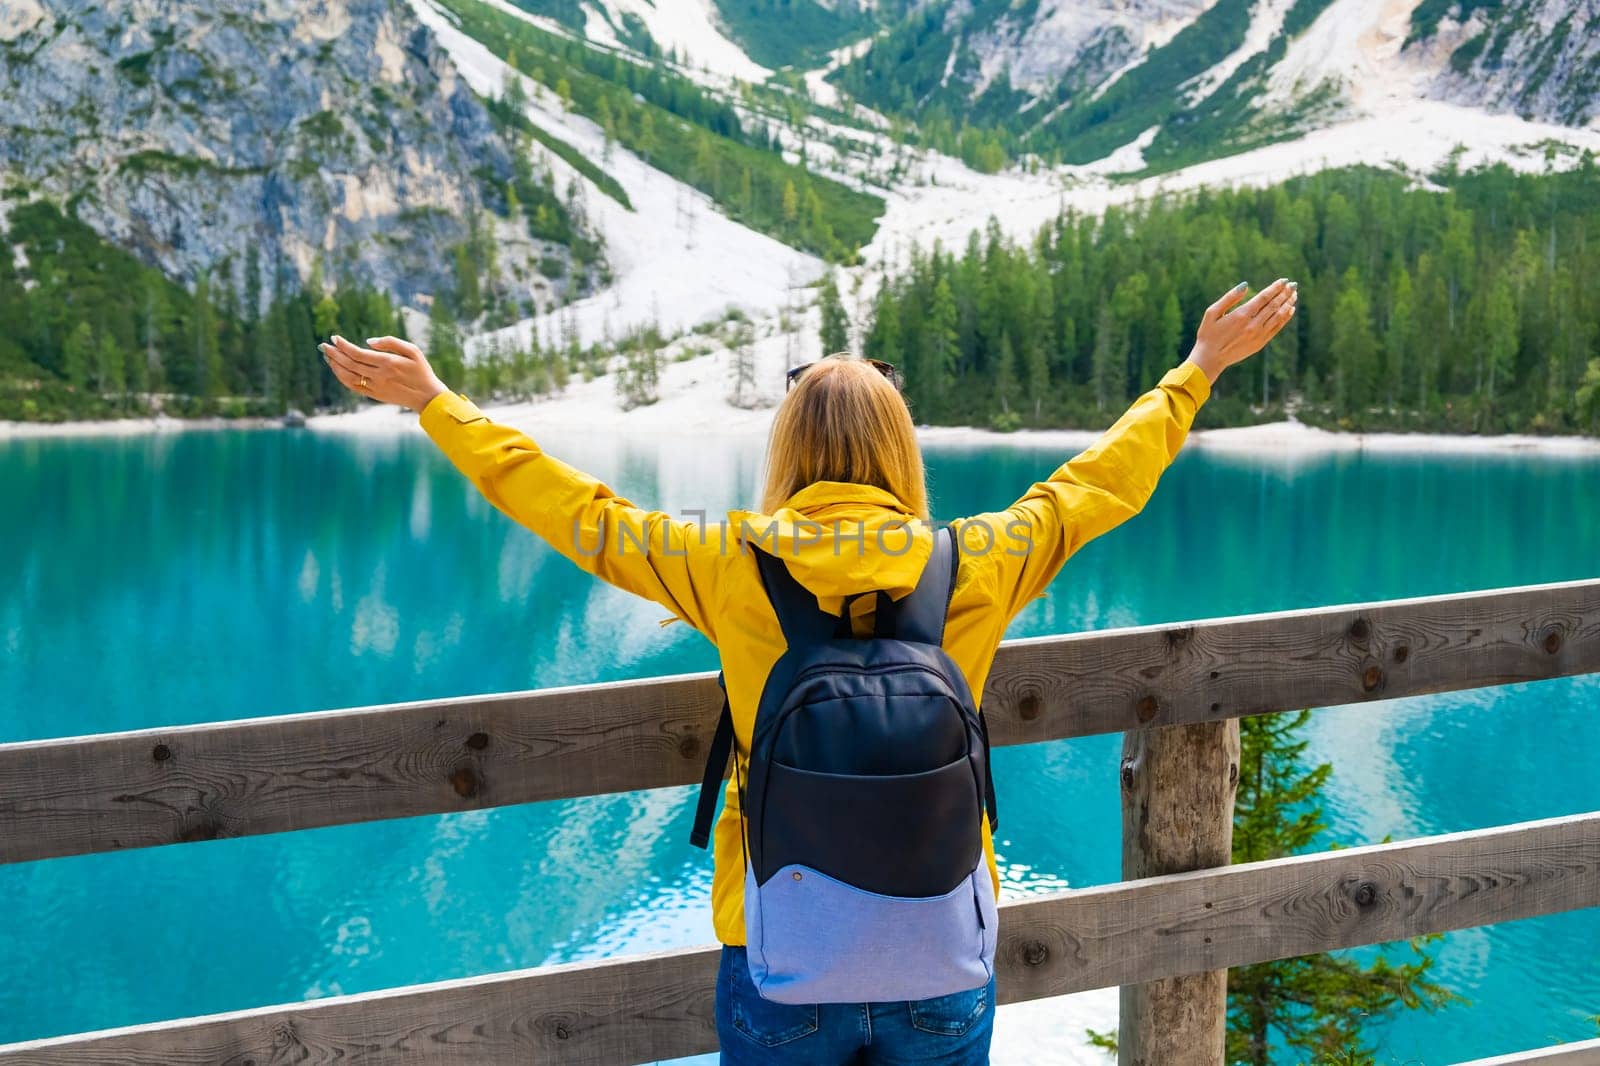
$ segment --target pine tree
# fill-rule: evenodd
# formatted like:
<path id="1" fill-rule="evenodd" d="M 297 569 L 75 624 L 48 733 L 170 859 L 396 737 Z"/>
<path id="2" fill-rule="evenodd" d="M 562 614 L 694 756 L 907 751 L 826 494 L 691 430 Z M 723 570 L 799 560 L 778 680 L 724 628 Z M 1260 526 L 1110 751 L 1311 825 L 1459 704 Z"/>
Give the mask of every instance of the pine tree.
<path id="1" fill-rule="evenodd" d="M 1092 379 L 1097 409 L 1104 412 L 1113 402 L 1120 403 L 1125 397 L 1127 384 L 1125 344 L 1121 327 L 1109 306 L 1102 306 L 1098 319 L 1092 365 Z"/>
<path id="2" fill-rule="evenodd" d="M 786 180 L 782 191 L 781 208 L 783 220 L 787 227 L 792 227 L 798 219 L 799 204 L 798 195 L 792 180 Z"/>
<path id="3" fill-rule="evenodd" d="M 1362 1038 L 1375 1020 L 1400 1008 L 1435 1010 L 1456 998 L 1444 988 L 1426 978 L 1433 961 L 1424 948 L 1438 936 L 1410 940 L 1411 960 L 1396 965 L 1387 958 L 1387 946 L 1367 964 L 1349 955 L 1321 954 L 1232 968 L 1228 976 L 1227 1062 L 1256 1066 L 1272 1066 L 1271 1048 L 1280 1044 L 1318 1062 L 1353 1062 L 1372 1054 Z M 1311 714 L 1303 712 L 1242 718 L 1238 788 L 1235 801 L 1233 859 L 1236 863 L 1270 860 L 1311 850 L 1323 832 L 1321 796 L 1334 768 L 1325 763 L 1306 769 L 1303 764 L 1307 742 L 1298 736 Z"/>
<path id="4" fill-rule="evenodd" d="M 1389 318 L 1384 340 L 1385 359 L 1384 372 L 1386 402 L 1392 408 L 1395 404 L 1397 395 L 1404 395 L 1408 356 L 1416 344 L 1416 323 L 1415 302 L 1411 274 L 1402 265 L 1396 271 L 1390 285 L 1391 303 Z"/>
<path id="5" fill-rule="evenodd" d="M 242 376 L 246 392 L 256 386 L 265 396 L 266 360 L 261 345 L 261 322 L 263 290 L 260 272 L 261 268 L 259 246 L 251 241 L 247 251 L 244 270 L 243 321 L 243 341 L 240 352 Z"/>
<path id="6" fill-rule="evenodd" d="M 1001 338 L 995 368 L 995 397 L 1003 414 L 1011 414 L 1013 401 L 1017 386 L 1015 353 L 1009 334 L 1003 334 Z"/>
<path id="7" fill-rule="evenodd" d="M 1039 271 L 1038 276 L 1032 279 L 1032 297 L 1028 312 L 1032 322 L 1022 326 L 1022 359 L 1027 391 L 1033 401 L 1032 406 L 1033 420 L 1040 421 L 1045 396 L 1050 392 L 1050 354 L 1054 345 L 1054 299 L 1050 274 L 1046 271 Z"/>
<path id="8" fill-rule="evenodd" d="M 470 322 L 477 319 L 484 309 L 477 262 L 473 254 L 472 240 L 457 245 L 454 251 L 456 310 L 460 317 Z"/>
<path id="9" fill-rule="evenodd" d="M 1176 291 L 1168 289 L 1162 302 L 1160 315 L 1153 334 L 1151 359 L 1146 362 L 1154 367 L 1158 375 L 1177 362 L 1178 348 L 1182 341 L 1183 319 Z M 1265 360 L 1268 354 L 1265 350 L 1261 355 L 1263 362 L 1263 404 L 1269 402 L 1267 394 L 1268 390 Z"/>
<path id="10" fill-rule="evenodd" d="M 1600 432 L 1600 359 L 1594 359 L 1589 361 L 1575 394 L 1575 404 L 1579 426 L 1591 432 Z"/>
<path id="11" fill-rule="evenodd" d="M 462 382 L 464 377 L 465 361 L 461 335 L 455 319 L 447 305 L 446 301 L 436 296 L 431 303 L 429 318 L 428 349 L 429 357 L 439 376 L 447 385 Z"/>
<path id="12" fill-rule="evenodd" d="M 126 370 L 123 350 L 112 333 L 108 331 L 101 334 L 96 353 L 96 377 L 97 387 L 100 392 L 116 395 L 119 399 L 119 405 L 125 399 L 126 385 Z"/>
<path id="13" fill-rule="evenodd" d="M 94 332 L 89 323 L 79 321 L 68 334 L 62 349 L 62 375 L 69 384 L 75 388 L 82 389 L 87 387 L 95 354 Z"/>
<path id="14" fill-rule="evenodd" d="M 202 274 L 197 284 L 193 299 L 194 313 L 195 393 L 212 400 L 222 395 L 224 388 L 217 315 L 212 300 L 209 274 Z"/>
<path id="15" fill-rule="evenodd" d="M 1337 410 L 1342 414 L 1363 410 L 1373 401 L 1375 395 L 1377 346 L 1372 327 L 1369 304 L 1355 268 L 1346 269 L 1343 285 L 1334 308 L 1331 345 L 1334 354 L 1336 382 L 1335 389 Z"/>
<path id="16" fill-rule="evenodd" d="M 167 324 L 170 308 L 162 287 L 153 276 L 145 283 L 142 307 L 142 332 L 144 339 L 145 385 L 150 392 L 159 392 L 165 384 L 161 352 L 161 338 Z"/>
<path id="17" fill-rule="evenodd" d="M 880 290 L 874 307 L 873 324 L 866 337 L 864 354 L 868 357 L 896 365 L 908 378 L 916 372 L 913 367 L 906 365 L 901 348 L 902 343 L 900 321 L 899 300 L 886 288 Z"/>
<path id="18" fill-rule="evenodd" d="M 956 306 L 948 278 L 941 276 L 934 286 L 932 301 L 928 311 L 924 338 L 925 342 L 919 360 L 924 380 L 923 394 L 931 399 L 935 408 L 942 414 L 954 377 L 958 343 Z"/>
<path id="19" fill-rule="evenodd" d="M 1511 373 L 1518 343 L 1518 321 L 1516 308 L 1509 279 L 1502 275 L 1489 291 L 1484 312 L 1484 329 L 1481 343 L 1487 377 L 1486 386 L 1485 411 L 1492 420 L 1494 414 L 1497 382 Z"/>
<path id="20" fill-rule="evenodd" d="M 821 322 L 820 333 L 822 357 L 850 350 L 849 322 L 838 291 L 835 274 L 830 270 L 824 277 L 819 296 Z"/>
<path id="21" fill-rule="evenodd" d="M 319 338 L 328 338 L 339 331 L 340 309 L 338 302 L 332 293 L 324 293 L 317 301 L 313 309 L 314 331 Z"/>

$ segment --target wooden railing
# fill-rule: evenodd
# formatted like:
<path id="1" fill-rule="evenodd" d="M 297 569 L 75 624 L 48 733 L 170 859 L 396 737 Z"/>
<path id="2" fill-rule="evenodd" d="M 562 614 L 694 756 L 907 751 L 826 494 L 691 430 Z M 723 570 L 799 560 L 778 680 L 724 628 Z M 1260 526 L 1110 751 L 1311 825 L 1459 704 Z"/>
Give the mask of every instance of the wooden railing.
<path id="1" fill-rule="evenodd" d="M 0 745 L 0 862 L 14 862 L 692 783 L 701 768 L 719 697 L 712 675 L 690 676 Z M 1012 744 L 1216 721 L 1266 713 L 1600 672 L 1600 580 L 1571 583 L 1006 642 L 990 675 L 983 703 L 994 744 Z M 1600 905 L 1600 812 L 1515 825 L 1129 881 L 1005 903 L 997 962 L 1001 1003 L 1029 1000 Z M 645 1062 L 715 1050 L 712 1010 L 716 950 L 713 946 L 522 971 L 1 1046 L 0 1066 L 140 1066 L 299 1061 L 618 1064 Z M 1551 1049 L 1501 1061 L 1600 1062 L 1593 1044 Z"/>

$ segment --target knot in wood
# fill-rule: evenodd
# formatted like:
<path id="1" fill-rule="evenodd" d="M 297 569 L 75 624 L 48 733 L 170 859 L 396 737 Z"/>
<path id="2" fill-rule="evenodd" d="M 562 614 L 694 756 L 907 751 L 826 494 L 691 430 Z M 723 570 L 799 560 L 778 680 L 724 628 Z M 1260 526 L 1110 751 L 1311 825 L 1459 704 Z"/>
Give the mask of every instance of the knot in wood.
<path id="1" fill-rule="evenodd" d="M 155 762 L 164 762 L 171 758 L 172 752 L 170 748 L 164 743 L 157 743 L 152 750 L 152 757 Z"/>
<path id="2" fill-rule="evenodd" d="M 1365 618 L 1357 618 L 1350 626 L 1348 632 L 1349 638 L 1354 641 L 1366 641 L 1370 635 L 1370 624 Z"/>
<path id="3" fill-rule="evenodd" d="M 471 767 L 464 766 L 455 770 L 450 777 L 450 783 L 457 794 L 462 798 L 474 798 L 479 792 L 479 781 L 477 775 Z"/>
<path id="4" fill-rule="evenodd" d="M 1381 668 L 1376 665 L 1370 665 L 1364 672 L 1362 678 L 1362 684 L 1364 691 L 1371 692 L 1377 689 L 1383 681 L 1383 674 Z"/>
<path id="5" fill-rule="evenodd" d="M 1033 721 L 1039 717 L 1041 706 L 1041 698 L 1037 691 L 1030 690 L 1024 693 L 1018 700 L 1018 713 L 1020 718 L 1025 721 Z"/>
<path id="6" fill-rule="evenodd" d="M 1354 902 L 1360 907 L 1364 908 L 1372 906 L 1377 901 L 1378 889 L 1376 885 L 1369 881 L 1363 881 L 1358 884 L 1353 895 Z"/>
<path id="7" fill-rule="evenodd" d="M 1155 718 L 1159 711 L 1159 703 L 1153 695 L 1145 695 L 1138 700 L 1135 708 L 1138 721 L 1146 724 Z"/>
<path id="8" fill-rule="evenodd" d="M 185 824 L 179 829 L 178 840 L 183 843 L 213 840 L 220 838 L 223 834 L 221 824 L 217 820 L 209 818 L 203 818 Z"/>
<path id="9" fill-rule="evenodd" d="M 489 743 L 489 737 L 485 732 L 479 731 L 472 734 L 466 739 L 466 745 L 469 749 L 480 751 L 486 748 Z"/>
<path id="10" fill-rule="evenodd" d="M 1552 628 L 1544 637 L 1542 644 L 1545 651 L 1549 654 L 1556 654 L 1560 649 L 1562 645 L 1562 637 L 1560 631 Z"/>
<path id="11" fill-rule="evenodd" d="M 1044 943 L 1038 940 L 1029 940 L 1022 946 L 1022 959 L 1025 965 L 1035 967 L 1043 964 L 1049 958 L 1049 949 Z"/>
<path id="12" fill-rule="evenodd" d="M 691 735 L 681 737 L 677 747 L 680 756 L 686 759 L 694 759 L 700 753 L 700 743 L 698 737 Z"/>

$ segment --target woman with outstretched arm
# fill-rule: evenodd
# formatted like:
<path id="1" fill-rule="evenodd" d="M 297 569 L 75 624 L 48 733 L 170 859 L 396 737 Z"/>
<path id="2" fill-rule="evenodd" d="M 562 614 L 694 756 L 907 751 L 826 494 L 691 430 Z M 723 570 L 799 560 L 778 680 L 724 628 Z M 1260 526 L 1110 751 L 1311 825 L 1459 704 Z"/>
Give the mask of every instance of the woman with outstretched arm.
<path id="1" fill-rule="evenodd" d="M 638 507 L 446 388 L 416 345 L 389 336 L 358 346 L 338 336 L 321 349 L 338 381 L 362 396 L 419 410 L 423 430 L 492 503 L 589 573 L 661 605 L 705 635 L 720 652 L 727 702 L 713 745 L 695 838 L 703 842 L 718 791 L 724 802 L 714 830 L 713 923 L 723 951 L 716 992 L 716 1026 L 726 1064 L 938 1063 L 962 1066 L 987 1062 L 993 1022 L 997 876 L 991 837 L 997 814 L 978 699 L 1007 625 L 1082 545 L 1141 511 L 1220 374 L 1261 349 L 1296 312 L 1296 286 L 1282 278 L 1247 300 L 1243 283 L 1207 308 L 1188 358 L 1142 396 L 1092 445 L 1002 510 L 934 527 L 913 422 L 893 367 L 840 354 L 792 370 L 767 443 L 764 491 L 757 510 L 731 512 L 726 523 L 704 526 Z M 734 773 L 720 787 L 731 747 Z"/>

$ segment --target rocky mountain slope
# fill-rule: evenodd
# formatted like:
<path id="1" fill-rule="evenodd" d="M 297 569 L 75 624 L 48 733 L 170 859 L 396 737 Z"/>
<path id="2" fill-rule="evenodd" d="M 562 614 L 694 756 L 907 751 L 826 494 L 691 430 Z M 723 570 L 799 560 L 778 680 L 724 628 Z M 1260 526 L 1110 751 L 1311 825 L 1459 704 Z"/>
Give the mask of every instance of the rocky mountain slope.
<path id="1" fill-rule="evenodd" d="M 1386 98 L 1429 99 L 1515 113 L 1521 117 L 1577 126 L 1600 120 L 1600 0 L 1091 0 L 1083 3 L 1066 0 L 949 0 L 929 5 L 885 30 L 865 53 L 830 76 L 837 84 L 871 106 L 912 119 L 964 123 L 997 131 L 1012 150 L 1084 164 L 1137 141 L 1147 160 L 1168 167 L 1242 150 L 1370 111 L 1375 88 Z"/>
<path id="2" fill-rule="evenodd" d="M 0 8 L 0 178 L 8 187 L 64 203 L 104 237 L 191 286 L 204 271 L 239 272 L 251 251 L 266 271 L 276 264 L 291 287 L 319 265 L 326 275 L 370 283 L 405 301 L 452 285 L 454 254 L 474 224 L 506 211 L 505 188 L 514 175 L 511 145 L 409 7 L 386 0 L 214 0 L 204 4 L 130 0 L 7 0 Z M 560 245 L 528 241 L 504 250 L 505 259 L 564 257 Z"/>
<path id="3" fill-rule="evenodd" d="M 1440 97 L 1578 126 L 1600 122 L 1600 0 L 1455 0 L 1450 3 L 1425 0 L 1412 13 L 1412 48 L 1446 58 L 1429 90 Z"/>

